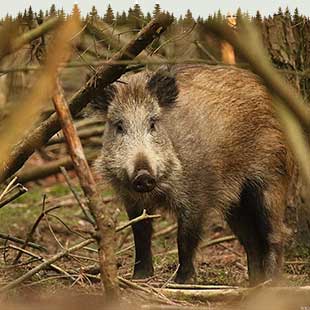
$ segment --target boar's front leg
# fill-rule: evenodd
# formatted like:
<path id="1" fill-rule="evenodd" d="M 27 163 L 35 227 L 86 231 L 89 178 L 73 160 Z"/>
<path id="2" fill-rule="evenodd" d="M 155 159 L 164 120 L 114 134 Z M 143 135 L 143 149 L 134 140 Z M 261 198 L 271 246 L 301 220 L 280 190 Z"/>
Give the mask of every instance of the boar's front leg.
<path id="1" fill-rule="evenodd" d="M 135 279 L 142 279 L 150 277 L 154 274 L 152 259 L 151 244 L 152 230 L 152 220 L 144 220 L 132 225 L 135 247 L 135 261 L 133 277 Z M 126 209 L 128 216 L 130 220 L 137 217 L 141 215 L 143 211 L 143 208 L 135 204 L 126 204 Z"/>
<path id="2" fill-rule="evenodd" d="M 192 211 L 188 209 L 178 214 L 178 229 L 177 240 L 178 244 L 179 266 L 175 279 L 175 282 L 180 283 L 189 283 L 195 281 L 195 270 L 193 261 L 196 250 L 201 237 L 202 231 L 202 214 L 199 212 Z"/>

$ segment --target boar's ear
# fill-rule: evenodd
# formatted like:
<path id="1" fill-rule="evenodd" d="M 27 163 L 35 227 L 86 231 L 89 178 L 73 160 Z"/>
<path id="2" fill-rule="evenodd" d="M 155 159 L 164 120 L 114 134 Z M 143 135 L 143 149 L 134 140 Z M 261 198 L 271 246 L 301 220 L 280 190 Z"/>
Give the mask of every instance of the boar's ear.
<path id="1" fill-rule="evenodd" d="M 179 92 L 175 74 L 172 73 L 166 70 L 160 70 L 154 74 L 149 80 L 147 84 L 147 87 L 151 94 L 156 97 L 158 101 L 160 106 L 168 107 L 172 107 L 175 103 Z"/>
<path id="2" fill-rule="evenodd" d="M 115 86 L 110 84 L 101 90 L 96 89 L 94 93 L 92 94 L 91 105 L 92 109 L 96 111 L 106 113 L 111 102 L 114 99 L 116 91 L 116 87 Z"/>

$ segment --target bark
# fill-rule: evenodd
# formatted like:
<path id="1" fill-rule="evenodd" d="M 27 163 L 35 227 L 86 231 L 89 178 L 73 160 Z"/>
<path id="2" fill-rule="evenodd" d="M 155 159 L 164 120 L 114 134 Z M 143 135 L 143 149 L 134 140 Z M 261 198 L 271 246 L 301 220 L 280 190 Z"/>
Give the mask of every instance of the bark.
<path id="1" fill-rule="evenodd" d="M 99 235 L 98 236 L 98 251 L 100 266 L 101 279 L 104 286 L 105 293 L 109 300 L 113 301 L 119 299 L 119 291 L 117 277 L 116 257 L 114 252 L 115 244 L 115 229 L 116 225 L 113 219 L 112 211 L 109 204 L 104 203 L 101 197 L 99 189 L 97 187 L 96 183 L 86 159 L 81 142 L 78 136 L 76 128 L 74 127 L 72 118 L 68 107 L 65 101 L 60 85 L 58 83 L 56 93 L 53 98 L 55 108 L 60 120 L 61 126 L 68 145 L 68 149 L 77 175 L 84 193 L 88 200 L 88 206 L 95 219 Z"/>
<path id="2" fill-rule="evenodd" d="M 136 39 L 131 41 L 119 52 L 115 56 L 111 58 L 110 64 L 106 64 L 98 68 L 97 72 L 72 98 L 69 106 L 72 116 L 76 116 L 90 101 L 92 97 L 100 93 L 100 90 L 116 80 L 121 76 L 126 69 L 126 64 L 118 65 L 114 62 L 130 60 L 139 54 L 171 24 L 172 20 L 166 15 L 160 15 L 141 30 Z M 52 136 L 60 130 L 60 125 L 56 114 L 54 112 L 47 120 L 42 123 L 31 133 L 26 136 L 14 149 L 11 153 L 9 159 L 5 162 L 0 163 L 0 183 L 2 182 L 19 170 L 35 150 L 45 145 Z"/>
<path id="3" fill-rule="evenodd" d="M 43 163 L 45 164 L 34 167 L 26 167 L 24 168 L 17 174 L 18 178 L 18 182 L 22 183 L 22 184 L 33 181 L 37 181 L 37 180 L 45 178 L 58 173 L 61 173 L 60 167 L 64 167 L 68 170 L 74 169 L 73 168 L 73 166 L 72 161 L 70 156 L 66 156 L 57 160 L 46 163 Z M 87 158 L 90 162 L 95 159 L 97 155 L 94 153 L 89 153 L 88 155 L 87 153 Z"/>

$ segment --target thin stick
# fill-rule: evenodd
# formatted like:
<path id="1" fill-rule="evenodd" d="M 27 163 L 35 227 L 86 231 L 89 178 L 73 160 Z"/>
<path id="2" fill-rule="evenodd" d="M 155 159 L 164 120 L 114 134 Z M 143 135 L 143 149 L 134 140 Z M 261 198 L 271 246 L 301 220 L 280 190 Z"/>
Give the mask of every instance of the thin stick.
<path id="1" fill-rule="evenodd" d="M 143 220 L 150 219 L 158 218 L 162 216 L 160 215 L 149 215 L 147 214 L 145 209 L 144 209 L 142 214 L 139 216 L 129 221 L 123 225 L 116 228 L 116 232 L 118 232 L 134 224 Z"/>
<path id="2" fill-rule="evenodd" d="M 46 210 L 45 209 L 46 196 L 44 195 L 43 199 L 42 210 L 40 214 L 33 225 L 31 229 L 27 235 L 26 239 L 23 244 L 22 249 L 24 249 L 29 245 L 33 235 L 39 224 L 46 214 L 61 207 L 61 205 L 57 205 Z M 23 252 L 19 252 L 16 257 L 14 261 L 14 264 L 17 264 L 22 255 Z"/>
<path id="3" fill-rule="evenodd" d="M 52 264 L 61 258 L 66 256 L 71 253 L 76 251 L 94 242 L 94 239 L 88 239 L 83 241 L 68 249 L 66 249 L 46 260 L 41 264 L 32 269 L 25 274 L 4 286 L 0 288 L 0 293 L 3 293 L 9 290 L 18 286 L 25 281 L 29 279 L 34 275 Z"/>
<path id="4" fill-rule="evenodd" d="M 224 242 L 228 242 L 231 241 L 236 240 L 236 237 L 232 235 L 224 237 L 223 237 L 212 240 L 210 240 L 206 242 L 201 245 L 200 244 L 200 249 L 204 249 L 204 248 L 219 244 Z M 163 253 L 159 253 L 158 255 L 176 254 L 178 253 L 178 250 L 176 249 L 172 249 L 174 250 L 167 251 Z"/>
<path id="5" fill-rule="evenodd" d="M 25 242 L 26 241 L 9 235 L 7 234 L 0 233 L 0 238 L 6 240 L 7 240 L 20 244 L 24 244 Z M 40 250 L 47 251 L 47 248 L 43 246 L 36 243 L 30 242 L 28 242 L 28 246 L 35 249 Z"/>
<path id="6" fill-rule="evenodd" d="M 27 192 L 28 190 L 27 188 L 20 184 L 19 185 L 17 188 L 19 190 L 15 193 L 14 193 L 9 197 L 5 199 L 0 202 L 0 209 L 6 205 L 13 201 Z"/>
<path id="7" fill-rule="evenodd" d="M 45 262 L 47 260 L 42 257 L 37 255 L 36 254 L 29 251 L 13 245 L 8 245 L 8 249 L 9 248 L 16 250 L 20 252 L 22 252 L 27 255 L 37 259 L 37 260 Z M 61 268 L 51 263 L 49 267 L 57 272 L 61 273 L 67 276 L 71 277 L 71 275 Z M 15 266 L 16 268 L 16 265 Z"/>
<path id="8" fill-rule="evenodd" d="M 60 169 L 63 174 L 68 185 L 83 213 L 86 218 L 91 224 L 95 225 L 95 221 L 88 210 L 87 206 L 84 204 L 78 193 L 75 189 L 72 184 L 69 176 L 65 168 L 64 167 L 60 167 Z"/>
<path id="9" fill-rule="evenodd" d="M 17 179 L 17 177 L 14 177 L 7 186 L 4 190 L 0 195 L 0 202 L 6 194 L 10 189 L 16 181 Z"/>

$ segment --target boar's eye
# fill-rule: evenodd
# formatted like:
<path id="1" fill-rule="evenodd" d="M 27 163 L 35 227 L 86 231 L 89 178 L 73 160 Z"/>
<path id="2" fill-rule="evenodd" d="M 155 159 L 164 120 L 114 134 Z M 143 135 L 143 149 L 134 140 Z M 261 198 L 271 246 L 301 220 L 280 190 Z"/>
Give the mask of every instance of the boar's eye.
<path id="1" fill-rule="evenodd" d="M 122 121 L 118 121 L 115 125 L 115 129 L 117 134 L 123 134 L 124 132 L 124 126 Z"/>

